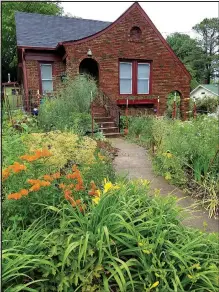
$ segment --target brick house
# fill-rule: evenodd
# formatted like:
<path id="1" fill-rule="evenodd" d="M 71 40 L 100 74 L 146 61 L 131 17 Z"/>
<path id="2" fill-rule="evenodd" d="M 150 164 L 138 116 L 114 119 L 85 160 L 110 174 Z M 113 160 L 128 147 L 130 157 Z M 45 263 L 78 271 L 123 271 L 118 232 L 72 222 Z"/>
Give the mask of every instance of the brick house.
<path id="1" fill-rule="evenodd" d="M 169 93 L 173 91 L 179 92 L 181 97 L 181 110 L 183 119 L 186 119 L 186 112 L 188 108 L 188 100 L 190 92 L 190 84 L 191 76 L 182 63 L 176 56 L 165 40 L 144 11 L 138 3 L 135 3 L 113 23 L 93 20 L 17 12 L 15 16 L 16 22 L 17 48 L 21 80 L 27 100 L 29 91 L 42 93 L 57 90 L 62 84 L 63 76 L 67 75 L 73 77 L 80 73 L 88 73 L 95 77 L 102 92 L 117 103 L 120 107 L 124 106 L 129 98 L 129 106 L 148 108 L 156 109 L 159 96 L 159 114 L 164 114 L 166 107 L 166 100 Z"/>

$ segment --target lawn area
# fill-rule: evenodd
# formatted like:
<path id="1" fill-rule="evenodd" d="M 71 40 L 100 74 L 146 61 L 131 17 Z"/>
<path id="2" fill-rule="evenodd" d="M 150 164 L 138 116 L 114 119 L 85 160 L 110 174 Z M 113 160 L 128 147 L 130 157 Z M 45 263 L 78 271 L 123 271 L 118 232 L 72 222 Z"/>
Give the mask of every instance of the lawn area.
<path id="1" fill-rule="evenodd" d="M 64 94 L 58 100 L 48 101 L 41 106 L 38 118 L 13 112 L 14 123 L 9 122 L 7 116 L 3 115 L 3 166 L 2 207 L 3 211 L 2 234 L 3 238 L 2 271 L 2 291 L 151 291 L 218 291 L 219 287 L 218 267 L 219 263 L 218 252 L 219 247 L 218 234 L 209 234 L 181 225 L 182 215 L 173 197 L 163 198 L 157 193 L 149 194 L 150 183 L 146 180 L 138 179 L 130 181 L 116 177 L 112 164 L 113 148 L 101 137 L 92 138 L 84 135 L 85 131 L 83 120 L 85 113 L 89 120 L 89 105 L 80 101 L 80 105 L 71 108 L 72 100 Z M 160 141 L 158 128 L 154 137 L 156 144 L 164 145 L 160 157 L 164 159 L 173 159 L 174 143 L 166 144 Z M 79 80 L 85 85 L 71 91 L 76 102 L 77 94 L 87 99 L 86 89 L 90 80 Z M 66 112 L 75 109 L 76 115 L 66 118 L 66 127 L 62 127 Z M 58 105 L 59 117 L 51 124 L 52 118 Z M 141 135 L 142 131 L 136 134 L 136 130 L 130 126 L 130 134 Z M 143 135 L 145 144 L 149 137 Z M 77 124 L 73 119 L 77 115 Z M 214 168 L 212 164 L 212 176 Z"/>

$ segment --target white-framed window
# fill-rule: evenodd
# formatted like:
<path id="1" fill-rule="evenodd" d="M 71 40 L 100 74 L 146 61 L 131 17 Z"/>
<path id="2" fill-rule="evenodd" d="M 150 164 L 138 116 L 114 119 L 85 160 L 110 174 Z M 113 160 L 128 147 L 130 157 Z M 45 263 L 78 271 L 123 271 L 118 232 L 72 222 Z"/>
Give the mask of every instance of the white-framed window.
<path id="1" fill-rule="evenodd" d="M 150 62 L 133 60 L 131 61 L 122 61 L 121 59 L 119 66 L 119 74 L 120 72 L 119 81 L 119 88 L 120 94 L 131 94 L 135 95 L 142 94 L 149 94 L 150 92 L 150 77 L 151 79 L 150 73 L 151 69 L 150 66 Z"/>
<path id="2" fill-rule="evenodd" d="M 132 62 L 120 62 L 120 94 L 131 94 L 132 92 Z"/>
<path id="3" fill-rule="evenodd" d="M 41 77 L 42 89 L 42 93 L 45 94 L 53 91 L 53 87 L 52 72 L 52 64 L 40 64 Z"/>
<path id="4" fill-rule="evenodd" d="M 148 94 L 149 92 L 149 87 L 150 69 L 150 64 L 148 63 L 138 63 L 137 72 L 137 94 Z"/>

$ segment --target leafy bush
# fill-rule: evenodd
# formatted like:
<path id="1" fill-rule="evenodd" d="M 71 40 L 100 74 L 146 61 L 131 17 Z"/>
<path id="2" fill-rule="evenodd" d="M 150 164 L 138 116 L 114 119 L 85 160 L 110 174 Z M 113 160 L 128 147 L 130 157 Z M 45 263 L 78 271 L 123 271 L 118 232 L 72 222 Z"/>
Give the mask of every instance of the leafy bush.
<path id="1" fill-rule="evenodd" d="M 150 147 L 153 140 L 152 130 L 153 118 L 152 116 L 149 116 L 145 115 L 147 116 L 135 117 L 130 117 L 129 120 L 129 124 L 128 133 L 129 133 L 128 137 L 130 138 L 134 138 L 134 140 L 137 136 L 139 139 L 141 144 L 145 145 L 146 147 Z"/>
<path id="2" fill-rule="evenodd" d="M 56 94 L 55 98 L 46 98 L 45 102 L 40 105 L 38 118 L 40 126 L 45 130 L 58 129 L 58 130 L 73 129 L 80 132 L 85 132 L 86 130 L 91 128 L 91 118 L 89 114 L 89 110 L 90 104 L 92 100 L 96 95 L 97 91 L 97 87 L 95 81 L 83 75 L 79 75 L 73 80 L 67 80 L 62 89 Z M 92 92 L 92 98 L 91 95 L 91 90 Z"/>
<path id="3" fill-rule="evenodd" d="M 88 137 L 81 137 L 75 134 L 67 132 L 55 131 L 44 133 L 33 133 L 29 135 L 25 136 L 23 140 L 24 144 L 28 145 L 29 152 L 32 152 L 37 149 L 43 148 L 50 149 L 51 157 L 48 157 L 45 163 L 50 167 L 50 171 L 53 168 L 57 169 L 63 168 L 70 160 L 74 164 L 92 163 L 95 160 L 94 153 L 96 149 L 96 142 L 92 139 Z"/>
<path id="4" fill-rule="evenodd" d="M 204 197 L 204 201 L 208 202 L 209 210 L 210 214 L 216 214 L 219 207 L 219 197 L 212 194 L 212 190 L 216 191 L 215 184 L 211 183 L 212 178 L 217 183 L 219 179 L 218 175 L 219 171 L 218 138 L 218 120 L 212 117 L 198 116 L 197 119 L 185 122 L 178 120 L 172 120 L 164 118 L 149 117 L 131 118 L 129 126 L 129 138 L 136 140 L 136 136 L 139 136 L 138 143 L 148 148 L 155 145 L 155 154 L 153 157 L 153 165 L 155 170 L 160 174 L 164 176 L 166 180 L 176 185 L 185 187 L 187 184 L 191 185 L 189 181 L 194 180 L 199 184 L 205 183 L 207 185 L 211 184 L 215 188 L 209 187 L 205 188 L 204 192 L 202 191 Z M 211 199 L 212 205 L 209 202 Z"/>
<path id="5" fill-rule="evenodd" d="M 158 195 L 152 197 L 148 196 L 149 186 L 148 181 L 138 180 L 134 182 L 124 183 L 120 182 L 116 188 L 106 184 L 104 186 L 105 193 L 100 197 L 98 204 L 89 204 L 85 212 L 81 213 L 78 208 L 73 208 L 68 204 L 53 206 L 46 206 L 45 213 L 41 220 L 41 224 L 40 235 L 32 239 L 31 243 L 34 247 L 28 251 L 37 249 L 37 254 L 43 255 L 46 263 L 35 262 L 39 269 L 30 271 L 24 267 L 24 273 L 35 280 L 42 279 L 47 281 L 29 285 L 34 291 L 38 291 L 40 286 L 40 291 L 186 291 L 218 291 L 219 286 L 218 279 L 218 235 L 208 235 L 196 230 L 187 228 L 180 224 L 179 210 L 174 204 L 175 199 L 171 197 L 162 198 Z M 9 282 L 11 289 L 18 283 L 23 283 L 24 278 L 20 274 L 15 283 Z M 3 258 L 3 272 L 8 262 Z M 2 245 L 4 249 L 7 242 L 6 235 Z M 8 289 L 8 283 L 3 281 L 4 288 Z M 5 233 L 13 235 L 8 229 Z M 21 241 L 19 245 L 26 243 Z M 24 255 L 28 254 L 25 249 Z M 49 260 L 50 266 L 46 264 Z"/>
<path id="6" fill-rule="evenodd" d="M 203 114 L 212 113 L 216 112 L 216 110 L 219 104 L 218 102 L 218 98 L 216 97 L 203 97 L 205 98 L 196 99 L 196 104 L 197 112 Z"/>

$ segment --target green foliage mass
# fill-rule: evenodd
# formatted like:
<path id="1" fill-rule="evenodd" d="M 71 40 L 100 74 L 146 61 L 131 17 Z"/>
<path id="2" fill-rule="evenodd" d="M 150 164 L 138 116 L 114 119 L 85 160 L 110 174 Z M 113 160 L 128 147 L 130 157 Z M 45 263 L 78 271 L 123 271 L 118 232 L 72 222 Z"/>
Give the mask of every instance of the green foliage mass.
<path id="1" fill-rule="evenodd" d="M 206 78 L 208 84 L 210 84 L 211 78 L 215 77 L 219 77 L 219 69 L 218 71 L 219 63 L 218 47 L 219 37 L 219 23 L 218 18 L 205 18 L 204 20 L 194 26 L 193 29 L 194 30 L 199 34 L 199 41 L 205 54 L 204 56 L 205 60 L 205 80 Z"/>
<path id="2" fill-rule="evenodd" d="M 91 205 L 84 215 L 67 204 L 55 207 L 45 206 L 44 212 L 39 220 L 34 222 L 25 232 L 18 228 L 15 221 L 12 227 L 3 230 L 3 263 L 2 267 L 3 287 L 4 291 L 12 289 L 23 292 L 25 284 L 34 291 L 146 291 L 218 291 L 218 236 L 214 234 L 208 235 L 196 230 L 185 227 L 180 224 L 181 216 L 173 198 L 149 197 L 148 192 L 148 186 L 142 182 L 128 182 L 121 182 L 119 190 L 111 191 L 102 197 L 98 205 Z"/>
<path id="3" fill-rule="evenodd" d="M 216 214 L 219 207 L 218 187 L 219 183 L 219 175 L 218 134 L 218 122 L 217 118 L 198 115 L 197 119 L 185 122 L 163 118 L 157 118 L 148 116 L 136 117 L 130 118 L 129 125 L 129 138 L 136 140 L 136 135 L 138 138 L 138 143 L 150 149 L 155 146 L 155 153 L 153 157 L 153 165 L 156 172 L 164 176 L 166 180 L 178 186 L 186 187 L 193 179 L 197 185 L 203 186 L 202 196 L 203 198 L 203 203 L 205 206 L 206 200 L 210 203 L 207 207 L 211 216 Z"/>
<path id="4" fill-rule="evenodd" d="M 91 102 L 97 93 L 97 88 L 96 84 L 94 80 L 83 75 L 79 75 L 72 80 L 67 80 L 62 89 L 57 92 L 53 98 L 46 98 L 45 102 L 40 105 L 38 118 L 39 126 L 46 130 L 55 129 L 62 130 L 66 129 L 70 129 L 77 133 L 84 134 L 87 130 L 91 130 L 91 126 L 92 122 L 90 113 L 90 106 Z"/>
<path id="5" fill-rule="evenodd" d="M 191 87 L 194 88 L 200 83 L 201 83 L 204 77 L 205 63 L 204 52 L 198 41 L 190 37 L 189 35 L 177 33 L 176 33 L 169 35 L 166 40 L 176 54 L 179 58 L 184 64 L 192 76 Z"/>

